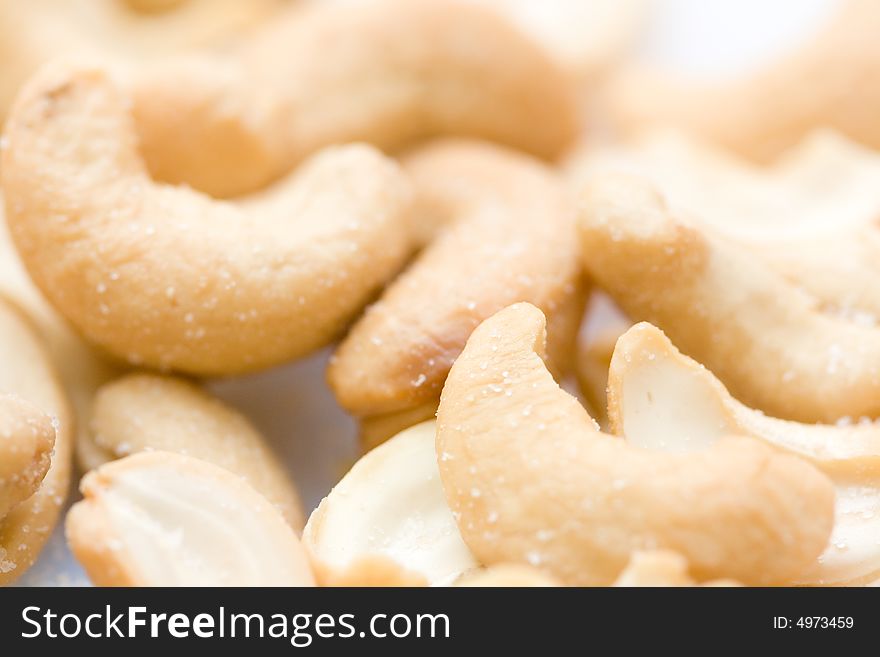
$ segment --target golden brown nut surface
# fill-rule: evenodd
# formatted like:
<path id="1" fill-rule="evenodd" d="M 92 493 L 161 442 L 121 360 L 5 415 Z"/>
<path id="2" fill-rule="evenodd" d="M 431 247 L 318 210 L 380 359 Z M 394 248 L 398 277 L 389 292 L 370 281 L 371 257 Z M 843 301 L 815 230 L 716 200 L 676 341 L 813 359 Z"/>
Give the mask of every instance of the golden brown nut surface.
<path id="1" fill-rule="evenodd" d="M 0 297 L 0 394 L 20 397 L 55 420 L 54 432 L 55 436 L 51 463 L 36 492 L 15 505 L 0 520 L 0 585 L 11 583 L 23 574 L 34 562 L 53 529 L 67 495 L 71 466 L 74 424 L 70 408 L 44 345 L 38 338 L 31 324 L 17 308 Z"/>
<path id="2" fill-rule="evenodd" d="M 327 145 L 363 140 L 383 148 L 396 148 L 427 137 L 446 135 L 483 138 L 510 145 L 546 158 L 556 157 L 575 137 L 578 121 L 575 95 L 566 74 L 531 40 L 490 11 L 449 0 L 382 0 L 366 3 L 315 3 L 303 9 L 293 7 L 232 54 L 170 61 L 136 74 L 133 108 L 149 168 L 162 180 L 184 182 L 221 197 L 251 192 L 284 175 L 307 156 Z"/>
<path id="3" fill-rule="evenodd" d="M 34 281 L 59 311 L 90 340 L 132 363 L 202 374 L 231 374 L 270 366 L 305 354 L 333 339 L 400 264 L 409 250 L 409 185 L 395 164 L 368 146 L 352 145 L 329 148 L 286 180 L 259 196 L 239 203 L 217 201 L 189 189 L 154 183 L 147 175 L 138 150 L 125 96 L 103 71 L 83 64 L 48 68 L 25 88 L 8 122 L 2 161 L 7 220 L 18 250 Z"/>
<path id="4" fill-rule="evenodd" d="M 545 336 L 543 315 L 533 306 L 519 303 L 500 312 L 479 326 L 449 374 L 438 413 L 437 447 L 441 477 L 464 540 L 481 563 L 524 562 L 544 568 L 568 584 L 609 585 L 624 568 L 631 552 L 651 548 L 671 549 L 686 556 L 697 579 L 728 577 L 750 584 L 784 583 L 800 574 L 825 548 L 833 523 L 834 490 L 829 479 L 807 463 L 747 438 L 725 438 L 710 448 L 685 455 L 669 454 L 634 448 L 618 438 L 601 433 L 580 404 L 557 386 L 542 360 Z"/>
<path id="5" fill-rule="evenodd" d="M 880 425 L 869 423 L 846 426 L 804 424 L 772 418 L 745 406 L 733 398 L 711 372 L 679 352 L 659 329 L 648 324 L 638 324 L 618 339 L 609 374 L 608 407 L 612 430 L 631 444 L 653 450 L 687 453 L 708 447 L 725 435 L 739 434 L 756 438 L 780 450 L 801 456 L 827 473 L 835 486 L 835 523 L 829 543 L 824 552 L 796 578 L 799 584 L 854 585 L 870 583 L 880 579 Z"/>
<path id="6" fill-rule="evenodd" d="M 50 466 L 52 449 L 54 445 L 55 431 L 51 419 L 29 403 L 12 396 L 0 395 L 0 522 L 15 506 L 24 501 L 37 491 Z"/>
<path id="7" fill-rule="evenodd" d="M 354 415 L 371 418 L 423 409 L 418 420 L 430 417 L 451 364 L 478 323 L 512 302 L 527 300 L 542 308 L 550 319 L 551 362 L 562 372 L 569 364 L 585 298 L 573 221 L 574 207 L 565 190 L 550 170 L 531 158 L 494 145 L 477 142 L 446 140 L 421 148 L 405 159 L 404 167 L 414 180 L 417 195 L 415 219 L 426 223 L 436 236 L 404 273 L 399 276 L 351 330 L 334 355 L 327 377 L 341 405 Z"/>

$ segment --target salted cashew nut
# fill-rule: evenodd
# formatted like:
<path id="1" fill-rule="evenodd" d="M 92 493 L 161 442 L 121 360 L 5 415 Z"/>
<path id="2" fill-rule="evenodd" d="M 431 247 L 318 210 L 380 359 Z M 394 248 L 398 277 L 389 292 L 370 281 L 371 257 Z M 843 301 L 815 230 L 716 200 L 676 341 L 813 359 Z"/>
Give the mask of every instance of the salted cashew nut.
<path id="1" fill-rule="evenodd" d="M 788 582 L 812 563 L 825 547 L 833 525 L 834 491 L 828 478 L 806 462 L 748 438 L 725 438 L 706 450 L 681 455 L 643 450 L 602 432 L 577 401 L 558 386 L 544 364 L 545 319 L 539 309 L 525 303 L 513 305 L 479 325 L 449 373 L 438 411 L 436 445 L 442 482 L 465 542 L 482 565 L 516 561 L 541 567 L 570 585 L 605 585 L 613 582 L 635 550 L 671 549 L 687 558 L 696 579 L 731 578 L 750 585 Z"/>
<path id="2" fill-rule="evenodd" d="M 199 459 L 161 451 L 138 453 L 104 465 L 83 477 L 80 487 L 85 499 L 72 506 L 66 521 L 67 538 L 72 551 L 94 584 L 101 586 L 312 586 L 314 582 L 305 553 L 296 535 L 276 508 L 238 476 Z"/>
<path id="3" fill-rule="evenodd" d="M 90 432 L 95 460 L 89 464 L 90 469 L 112 460 L 142 451 L 168 451 L 205 460 L 240 476 L 277 508 L 294 529 L 299 531 L 304 523 L 303 513 L 296 489 L 282 464 L 258 431 L 244 415 L 209 394 L 197 385 L 181 379 L 145 374 L 132 374 L 103 386 L 97 393 L 90 422 Z"/>
<path id="4" fill-rule="evenodd" d="M 217 196 L 233 196 L 257 190 L 288 172 L 305 157 L 327 145 L 362 140 L 384 148 L 397 148 L 426 137 L 449 135 L 486 138 L 548 158 L 558 156 L 577 135 L 578 113 L 575 95 L 566 74 L 537 45 L 491 11 L 448 0 L 379 0 L 367 3 L 315 3 L 287 11 L 237 49 L 225 54 L 175 59 L 133 73 L 134 112 L 145 157 L 151 171 L 161 180 L 186 183 Z"/>
<path id="5" fill-rule="evenodd" d="M 147 174 L 139 154 L 126 98 L 105 72 L 83 65 L 51 67 L 26 86 L 7 124 L 8 147 L 2 153 L 2 179 L 8 225 L 27 269 L 47 298 L 88 339 L 132 363 L 204 375 L 238 373 L 270 366 L 305 354 L 333 339 L 404 260 L 409 248 L 409 184 L 395 164 L 368 146 L 354 145 L 327 149 L 278 186 L 240 203 L 217 201 L 189 189 L 154 183 Z"/>
<path id="6" fill-rule="evenodd" d="M 37 491 L 50 466 L 52 449 L 54 445 L 55 433 L 51 419 L 28 402 L 8 395 L 0 395 L 0 522 L 17 505 L 27 499 Z"/>
<path id="7" fill-rule="evenodd" d="M 851 142 L 838 133 L 822 130 L 809 134 L 803 141 L 769 165 L 758 166 L 677 133 L 664 132 L 647 135 L 635 143 L 622 148 L 582 150 L 568 161 L 569 174 L 578 188 L 588 183 L 591 176 L 612 171 L 634 174 L 650 179 L 663 193 L 674 212 L 759 257 L 769 267 L 811 294 L 827 314 L 841 316 L 865 325 L 876 324 L 880 311 L 880 269 L 877 265 L 880 243 L 876 217 L 880 216 L 880 153 Z"/>
<path id="8" fill-rule="evenodd" d="M 668 550 L 651 550 L 647 551 L 638 551 L 633 553 L 627 566 L 612 585 L 616 587 L 682 587 L 705 586 L 709 587 L 740 586 L 738 582 L 731 580 L 714 580 L 700 585 L 688 574 L 688 561 L 679 554 Z"/>
<path id="9" fill-rule="evenodd" d="M 816 284 L 795 280 L 747 245 L 725 237 L 706 223 L 671 208 L 650 183 L 635 177 L 612 175 L 595 177 L 583 195 L 579 228 L 586 267 L 598 283 L 633 320 L 650 322 L 662 328 L 676 345 L 713 371 L 738 400 L 775 416 L 806 422 L 834 422 L 843 417 L 880 416 L 880 328 L 849 310 L 831 309 Z M 836 269 L 828 268 L 827 291 L 844 288 L 843 263 Z M 828 238 L 827 225 L 812 234 L 816 250 L 825 238 L 829 251 L 837 253 L 833 236 Z M 865 228 L 859 230 L 866 255 L 872 252 L 877 236 Z M 866 257 L 856 259 L 858 272 L 867 264 Z M 796 251 L 802 243 L 792 242 L 782 248 Z M 861 300 L 877 295 L 867 286 Z M 839 303 L 848 304 L 848 297 L 838 297 Z M 816 259 L 820 271 L 825 262 Z M 857 238 L 846 242 L 855 246 Z"/>
<path id="10" fill-rule="evenodd" d="M 329 382 L 340 404 L 351 413 L 365 419 L 373 434 L 385 427 L 385 435 L 371 435 L 372 443 L 388 436 L 388 432 L 433 416 L 446 375 L 471 332 L 481 321 L 511 303 L 525 299 L 541 307 L 549 316 L 551 360 L 561 371 L 570 360 L 583 308 L 584 297 L 573 217 L 574 204 L 553 172 L 530 158 L 490 144 L 446 139 L 421 148 L 405 159 L 404 168 L 414 181 L 416 192 L 415 220 L 424 222 L 423 234 L 435 233 L 425 249 L 354 326 L 335 353 L 328 371 Z"/>
<path id="11" fill-rule="evenodd" d="M 639 66 L 620 73 L 607 92 L 610 113 L 622 128 L 631 132 L 660 125 L 676 126 L 756 161 L 768 161 L 794 144 L 816 127 L 830 127 L 874 148 L 880 148 L 880 130 L 876 117 L 880 109 L 880 45 L 876 37 L 880 27 L 880 6 L 873 0 L 846 0 L 836 15 L 821 29 L 799 47 L 759 70 L 736 79 L 707 83 L 677 78 Z"/>
<path id="12" fill-rule="evenodd" d="M 829 544 L 816 563 L 798 574 L 797 581 L 802 584 L 855 585 L 880 580 L 880 426 L 871 424 L 846 426 L 803 424 L 769 417 L 738 402 L 707 369 L 678 351 L 657 327 L 644 323 L 631 328 L 618 340 L 609 374 L 608 403 L 609 418 L 614 433 L 625 437 L 628 443 L 650 450 L 672 452 L 688 452 L 709 447 L 722 437 L 734 434 L 753 437 L 781 450 L 797 455 L 813 463 L 830 477 L 836 488 L 835 524 Z"/>
<path id="13" fill-rule="evenodd" d="M 522 564 L 498 564 L 485 569 L 476 570 L 463 576 L 455 583 L 456 587 L 557 587 L 562 584 L 553 577 L 534 567 Z"/>
<path id="14" fill-rule="evenodd" d="M 26 402 L 4 401 L 4 428 L 0 430 L 0 477 L 7 481 L 0 485 L 0 507 L 6 507 L 0 511 L 0 585 L 9 584 L 22 575 L 33 564 L 55 525 L 67 495 L 70 475 L 73 434 L 73 421 L 68 402 L 59 384 L 44 344 L 39 340 L 31 323 L 14 305 L 0 297 L 0 394 L 13 396 Z M 22 446 L 21 439 L 30 444 L 21 455 L 29 453 L 36 459 L 29 476 L 19 471 L 19 483 L 9 482 L 10 468 L 19 468 L 6 450 Z M 29 433 L 32 428 L 36 433 L 22 437 L 19 431 L 23 423 Z M 11 442 L 6 442 L 6 430 L 10 431 Z M 51 449 L 51 465 L 46 460 Z"/>
<path id="15" fill-rule="evenodd" d="M 42 65 L 51 59 L 85 53 L 133 64 L 201 48 L 220 47 L 235 39 L 237 34 L 272 16 L 281 4 L 278 0 L 29 0 L 0 0 L 0 123 L 4 117 L 21 85 Z"/>
<path id="16" fill-rule="evenodd" d="M 79 466 L 84 470 L 88 470 L 96 459 L 90 452 L 92 445 L 88 433 L 88 418 L 96 390 L 103 384 L 120 375 L 123 368 L 84 340 L 58 314 L 46 300 L 30 279 L 20 259 L 8 232 L 3 211 L 3 202 L 0 196 L 0 294 L 12 301 L 23 310 L 44 342 L 73 411 L 76 432 L 75 451 Z"/>
<path id="17" fill-rule="evenodd" d="M 479 565 L 463 542 L 441 487 L 434 447 L 435 422 L 428 421 L 409 428 L 364 455 L 332 490 L 310 517 L 303 534 L 303 543 L 310 556 L 317 580 L 323 585 L 374 586 L 403 585 L 445 585 Z"/>

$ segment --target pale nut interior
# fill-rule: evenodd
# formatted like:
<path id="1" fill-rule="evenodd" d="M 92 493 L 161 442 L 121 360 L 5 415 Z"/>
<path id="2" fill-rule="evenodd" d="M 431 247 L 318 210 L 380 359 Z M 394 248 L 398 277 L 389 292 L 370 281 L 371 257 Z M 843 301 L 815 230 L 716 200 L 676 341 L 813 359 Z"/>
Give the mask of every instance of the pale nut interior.
<path id="1" fill-rule="evenodd" d="M 301 531 L 305 520 L 296 487 L 278 457 L 255 426 L 241 413 L 211 395 L 199 386 L 183 379 L 141 373 L 128 375 L 101 387 L 96 394 L 91 411 L 89 443 L 94 467 L 136 452 L 161 450 L 198 458 L 223 468 L 241 477 L 276 507 L 295 530 Z"/>
<path id="2" fill-rule="evenodd" d="M 364 455 L 333 489 L 311 516 L 304 531 L 303 541 L 313 561 L 319 582 L 345 580 L 346 571 L 357 568 L 358 564 L 375 557 L 382 557 L 395 563 L 403 570 L 421 574 L 428 585 L 445 585 L 479 565 L 462 539 L 441 485 L 435 448 L 435 421 L 428 421 L 407 429 Z"/>
<path id="3" fill-rule="evenodd" d="M 306 556 L 296 536 L 277 510 L 241 479 L 223 469 L 200 460 L 166 452 L 140 453 L 102 466 L 85 477 L 81 486 L 85 499 L 73 507 L 67 519 L 67 535 L 73 551 L 96 585 L 162 586 L 308 586 L 314 584 Z"/>
<path id="4" fill-rule="evenodd" d="M 793 452 L 815 463 L 831 477 L 836 489 L 835 523 L 828 546 L 815 565 L 802 574 L 798 581 L 805 584 L 863 584 L 880 580 L 880 425 L 848 426 L 809 425 L 771 418 L 736 401 L 707 369 L 680 353 L 659 329 L 644 323 L 631 328 L 618 342 L 609 376 L 609 415 L 612 428 L 631 444 L 650 449 L 672 452 L 687 452 L 708 447 L 725 436 L 735 434 L 758 438 L 780 449 Z"/>

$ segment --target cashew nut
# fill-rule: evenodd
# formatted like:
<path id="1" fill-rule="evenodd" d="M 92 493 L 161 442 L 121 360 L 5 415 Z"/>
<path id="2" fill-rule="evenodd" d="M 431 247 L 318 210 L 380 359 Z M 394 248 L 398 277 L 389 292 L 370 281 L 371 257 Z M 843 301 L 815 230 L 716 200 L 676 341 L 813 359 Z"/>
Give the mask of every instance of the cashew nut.
<path id="1" fill-rule="evenodd" d="M 463 542 L 443 492 L 437 468 L 437 457 L 434 449 L 435 423 L 431 421 L 411 427 L 364 455 L 333 489 L 312 514 L 303 533 L 303 542 L 310 556 L 317 579 L 323 585 L 445 585 L 478 565 Z"/>
<path id="2" fill-rule="evenodd" d="M 278 0 L 28 0 L 0 0 L 0 123 L 12 103 L 18 89 L 40 66 L 51 59 L 85 53 L 126 61 L 141 62 L 202 47 L 222 45 L 235 38 L 237 32 L 257 24 L 272 15 L 279 6 Z"/>
<path id="3" fill-rule="evenodd" d="M 238 476 L 205 461 L 167 452 L 142 452 L 106 464 L 84 476 L 80 486 L 85 499 L 72 507 L 66 519 L 67 538 L 73 553 L 97 586 L 310 586 L 314 584 L 306 555 L 294 532 L 275 507 Z"/>
<path id="4" fill-rule="evenodd" d="M 491 139 L 546 157 L 556 157 L 572 140 L 578 128 L 577 103 L 568 78 L 539 47 L 491 11 L 448 0 L 380 0 L 368 3 L 318 3 L 286 12 L 232 53 L 163 62 L 134 74 L 134 110 L 145 157 L 151 171 L 164 181 L 185 182 L 220 197 L 252 192 L 281 176 L 308 155 L 329 144 L 362 140 L 387 148 L 395 148 L 425 137 L 450 134 Z"/>
<path id="5" fill-rule="evenodd" d="M 283 466 L 254 426 L 242 414 L 211 396 L 197 385 L 178 379 L 145 374 L 133 374 L 103 386 L 96 395 L 90 426 L 95 460 L 88 467 L 94 468 L 105 462 L 143 451 L 161 450 L 195 457 L 224 468 L 240 476 L 274 505 L 296 530 L 300 530 L 305 521 L 297 492 Z"/>
<path id="6" fill-rule="evenodd" d="M 19 482 L 33 493 L 23 499 L 27 491 L 13 482 L 12 489 L 7 488 L 9 481 L 0 486 L 0 496 L 7 501 L 0 503 L 0 585 L 11 583 L 20 576 L 33 564 L 55 525 L 68 491 L 71 460 L 73 422 L 67 401 L 58 383 L 48 355 L 29 322 L 18 309 L 4 299 L 0 298 L 0 385 L 0 394 L 17 396 L 54 418 L 54 427 L 33 409 L 17 403 L 17 414 L 25 413 L 39 433 L 33 435 L 33 449 L 39 460 L 31 474 Z M 6 460 L 9 456 L 0 454 L 0 478 L 6 478 L 14 464 Z M 50 431 L 55 434 L 50 466 L 41 455 L 52 449 Z M 0 443 L 5 432 L 0 428 Z M 11 402 L 4 402 L 9 412 Z M 14 447 L 8 443 L 3 451 Z M 20 437 L 13 440 L 19 445 Z M 11 415 L 5 422 L 14 420 Z"/>
<path id="7" fill-rule="evenodd" d="M 440 141 L 419 150 L 406 159 L 405 168 L 415 182 L 417 216 L 438 232 L 436 236 L 404 274 L 400 275 L 351 330 L 334 355 L 327 376 L 341 406 L 358 417 L 377 418 L 392 430 L 402 426 L 394 419 L 401 414 L 409 424 L 432 417 L 448 370 L 475 326 L 510 303 L 526 299 L 542 308 L 550 316 L 551 361 L 560 366 L 569 362 L 584 305 L 576 235 L 572 219 L 574 207 L 561 184 L 546 167 L 527 157 L 490 144 L 460 141 Z M 370 421 L 372 441 L 387 437 L 375 435 L 379 425 Z"/>
<path id="8" fill-rule="evenodd" d="M 650 321 L 664 330 L 686 353 L 711 369 L 740 401 L 776 416 L 807 422 L 833 422 L 842 417 L 880 416 L 880 328 L 838 312 L 829 312 L 819 293 L 813 294 L 773 266 L 752 249 L 724 236 L 704 223 L 671 210 L 651 185 L 633 177 L 597 176 L 584 193 L 580 227 L 585 267 L 632 319 Z M 827 221 L 811 235 L 817 247 L 825 238 L 831 251 L 836 243 L 827 234 Z M 866 254 L 871 253 L 877 236 L 861 229 Z M 777 241 L 777 253 L 796 248 Z M 837 279 L 842 269 L 829 273 L 829 280 Z M 873 294 L 868 286 L 865 298 Z M 824 262 L 816 260 L 820 271 Z"/>
<path id="9" fill-rule="evenodd" d="M 3 211 L 3 202 L 0 196 L 0 294 L 11 300 L 24 311 L 45 343 L 49 356 L 72 407 L 76 431 L 75 450 L 78 463 L 83 470 L 89 470 L 96 457 L 89 452 L 93 447 L 88 434 L 87 419 L 91 410 L 94 395 L 99 386 L 121 374 L 122 368 L 90 345 L 72 330 L 45 299 L 28 276 L 9 235 Z"/>
<path id="10" fill-rule="evenodd" d="M 679 352 L 659 329 L 644 323 L 632 328 L 618 340 L 609 373 L 608 404 L 610 422 L 614 433 L 625 437 L 630 444 L 655 451 L 690 452 L 709 447 L 724 436 L 734 434 L 754 437 L 782 450 L 796 454 L 812 462 L 829 475 L 836 488 L 836 520 L 829 545 L 814 565 L 798 576 L 799 583 L 851 585 L 880 580 L 880 425 L 830 426 L 803 424 L 771 418 L 738 402 L 708 370 Z"/>
<path id="11" fill-rule="evenodd" d="M 880 109 L 880 41 L 876 38 L 880 28 L 880 5 L 874 0 L 846 0 L 837 14 L 827 25 L 798 48 L 753 74 L 712 84 L 674 78 L 656 71 L 637 68 L 621 73 L 609 91 L 611 113 L 623 128 L 632 131 L 648 126 L 671 125 L 684 129 L 755 160 L 768 161 L 797 142 L 815 127 L 828 126 L 872 147 L 880 148 L 880 127 L 875 119 Z"/>
<path id="12" fill-rule="evenodd" d="M 545 319 L 536 307 L 522 303 L 507 308 L 478 326 L 450 371 L 439 406 L 436 443 L 442 482 L 464 540 L 478 561 L 486 565 L 504 562 L 524 562 L 542 567 L 568 584 L 599 585 L 612 583 L 636 549 L 673 549 L 688 559 L 698 580 L 728 576 L 751 585 L 787 582 L 804 570 L 824 549 L 833 525 L 834 493 L 830 480 L 804 461 L 747 438 L 726 438 L 704 450 L 683 455 L 642 450 L 601 432 L 582 406 L 556 384 L 544 363 Z"/>
<path id="13" fill-rule="evenodd" d="M 408 250 L 409 185 L 398 168 L 371 148 L 357 145 L 328 149 L 275 189 L 239 204 L 216 201 L 189 189 L 153 183 L 146 174 L 137 147 L 125 97 L 101 71 L 81 66 L 49 68 L 25 88 L 8 122 L 2 162 L 7 221 L 25 265 L 36 282 L 56 308 L 89 339 L 133 363 L 203 374 L 229 374 L 269 366 L 304 354 L 330 341 L 400 264 Z"/>
<path id="14" fill-rule="evenodd" d="M 661 190 L 676 214 L 758 255 L 765 264 L 815 297 L 824 311 L 870 326 L 880 314 L 880 268 L 876 267 L 880 238 L 875 221 L 880 214 L 880 154 L 856 144 L 838 134 L 824 130 L 812 133 L 771 165 L 757 166 L 674 133 L 655 133 L 626 148 L 607 151 L 586 150 L 572 158 L 568 165 L 578 183 L 586 183 L 598 172 L 619 171 L 647 177 Z"/>
<path id="15" fill-rule="evenodd" d="M 37 491 L 50 466 L 52 449 L 54 445 L 55 433 L 51 419 L 29 403 L 12 396 L 0 395 L 0 522 L 17 505 L 27 499 Z"/>

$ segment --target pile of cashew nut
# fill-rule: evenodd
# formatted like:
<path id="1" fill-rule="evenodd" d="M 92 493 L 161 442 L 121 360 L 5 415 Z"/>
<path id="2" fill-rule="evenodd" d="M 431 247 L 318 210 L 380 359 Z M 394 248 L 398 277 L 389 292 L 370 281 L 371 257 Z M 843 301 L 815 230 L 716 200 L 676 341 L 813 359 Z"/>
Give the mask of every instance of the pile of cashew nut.
<path id="1" fill-rule="evenodd" d="M 671 80 L 625 60 L 645 7 L 641 0 L 344 0 L 0 2 L 0 452 L 0 585 L 14 582 L 34 564 L 62 516 L 67 546 L 93 583 L 103 586 L 848 586 L 880 584 L 880 156 L 880 68 L 877 2 L 848 0 L 824 29 L 756 75 L 711 88 Z M 360 456 L 310 514 L 285 462 L 251 417 L 210 393 L 210 382 L 282 366 L 329 349 L 325 384 L 357 428 Z M 594 131 L 597 117 L 613 128 L 602 139 Z M 292 440 L 311 438 L 291 425 Z"/>

